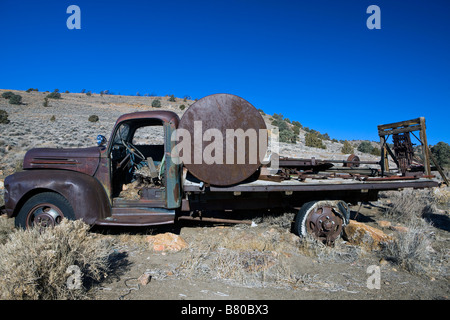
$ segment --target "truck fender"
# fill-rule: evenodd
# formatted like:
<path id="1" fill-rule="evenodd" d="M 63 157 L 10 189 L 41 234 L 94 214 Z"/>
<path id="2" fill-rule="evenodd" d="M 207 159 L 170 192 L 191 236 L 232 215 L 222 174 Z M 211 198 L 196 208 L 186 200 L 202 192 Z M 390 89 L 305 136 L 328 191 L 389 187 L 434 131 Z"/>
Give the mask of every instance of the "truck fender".
<path id="1" fill-rule="evenodd" d="M 103 219 L 111 215 L 111 206 L 107 195 L 101 183 L 95 178 L 89 175 L 80 172 L 60 170 L 27 170 L 8 176 L 5 180 L 5 208 L 9 217 L 13 217 L 17 215 L 24 203 L 31 197 L 41 192 L 46 192 L 50 191 L 58 193 L 68 200 L 74 211 L 76 219 L 80 219 L 89 224 L 94 224 L 97 219 Z"/>

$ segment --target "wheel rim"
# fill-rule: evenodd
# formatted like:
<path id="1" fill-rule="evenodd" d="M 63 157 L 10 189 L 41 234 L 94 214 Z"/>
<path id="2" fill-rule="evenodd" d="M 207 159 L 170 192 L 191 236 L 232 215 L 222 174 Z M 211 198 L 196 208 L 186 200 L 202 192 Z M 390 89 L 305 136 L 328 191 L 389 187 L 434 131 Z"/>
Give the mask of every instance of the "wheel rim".
<path id="1" fill-rule="evenodd" d="M 344 163 L 343 167 L 359 167 L 360 165 L 360 159 L 357 155 L 353 154 L 352 154 L 346 159 L 351 163 Z"/>
<path id="2" fill-rule="evenodd" d="M 27 216 L 26 223 L 26 227 L 32 227 L 38 225 L 41 227 L 52 227 L 60 223 L 64 216 L 62 212 L 59 208 L 54 205 L 50 203 L 42 203 L 44 204 L 39 204 L 33 207 L 29 212 Z"/>
<path id="3" fill-rule="evenodd" d="M 319 206 L 321 207 L 313 208 L 312 210 L 308 215 L 306 220 L 306 224 L 307 232 L 315 236 L 319 240 L 327 244 L 333 243 L 340 235 L 342 231 L 343 220 L 335 211 L 332 207 L 326 206 Z"/>

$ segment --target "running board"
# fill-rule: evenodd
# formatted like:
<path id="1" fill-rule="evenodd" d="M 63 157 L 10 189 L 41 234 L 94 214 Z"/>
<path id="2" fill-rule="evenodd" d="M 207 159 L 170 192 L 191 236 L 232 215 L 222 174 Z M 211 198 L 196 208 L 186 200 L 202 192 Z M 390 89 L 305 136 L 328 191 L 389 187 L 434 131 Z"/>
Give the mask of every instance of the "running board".
<path id="1" fill-rule="evenodd" d="M 175 210 L 160 208 L 130 208 L 112 207 L 112 216 L 106 218 L 95 222 L 96 225 L 109 226 L 147 226 L 174 223 L 175 217 Z"/>

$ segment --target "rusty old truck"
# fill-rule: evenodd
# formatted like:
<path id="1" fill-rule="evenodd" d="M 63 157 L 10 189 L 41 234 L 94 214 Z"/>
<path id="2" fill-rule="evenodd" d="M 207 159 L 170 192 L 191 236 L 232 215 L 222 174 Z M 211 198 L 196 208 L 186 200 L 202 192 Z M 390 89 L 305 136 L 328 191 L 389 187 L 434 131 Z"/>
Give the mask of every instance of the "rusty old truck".
<path id="1" fill-rule="evenodd" d="M 430 164 L 425 156 L 419 164 L 414 154 L 409 137 L 411 130 L 424 129 L 421 118 L 404 123 L 379 126 L 382 149 L 380 161 L 361 161 L 355 154 L 343 160 L 328 160 L 279 157 L 274 150 L 277 141 L 274 133 L 268 130 L 260 112 L 244 99 L 230 94 L 214 94 L 198 100 L 189 107 L 180 119 L 176 113 L 159 109 L 125 114 L 116 121 L 109 140 L 99 134 L 97 146 L 85 148 L 37 148 L 29 150 L 24 157 L 23 170 L 5 178 L 5 211 L 9 218 L 15 218 L 16 227 L 28 228 L 37 225 L 49 226 L 57 224 L 63 219 L 81 219 L 91 225 L 116 226 L 147 226 L 173 223 L 181 219 L 227 222 L 236 222 L 233 212 L 237 210 L 253 210 L 279 208 L 294 208 L 298 211 L 294 223 L 294 232 L 301 236 L 311 234 L 323 241 L 335 241 L 349 221 L 349 204 L 377 200 L 379 191 L 409 188 L 431 188 L 439 185 L 430 173 Z M 244 134 L 243 142 L 228 136 L 230 129 Z M 386 136 L 391 134 L 396 138 L 393 149 L 386 142 Z M 257 143 L 250 141 L 249 128 L 258 134 Z M 252 151 L 265 156 L 249 162 Z M 155 142 L 153 130 L 159 130 L 159 141 Z M 240 155 L 249 153 L 248 157 L 239 162 Z M 130 190 L 136 191 L 130 196 L 123 195 Z M 183 151 L 174 152 L 176 145 Z M 217 211 L 222 213 L 221 219 L 216 216 Z M 232 147 L 224 144 L 231 141 Z M 211 151 L 213 143 L 216 149 Z M 226 151 L 221 157 L 220 151 Z M 397 165 L 393 169 L 392 161 Z"/>

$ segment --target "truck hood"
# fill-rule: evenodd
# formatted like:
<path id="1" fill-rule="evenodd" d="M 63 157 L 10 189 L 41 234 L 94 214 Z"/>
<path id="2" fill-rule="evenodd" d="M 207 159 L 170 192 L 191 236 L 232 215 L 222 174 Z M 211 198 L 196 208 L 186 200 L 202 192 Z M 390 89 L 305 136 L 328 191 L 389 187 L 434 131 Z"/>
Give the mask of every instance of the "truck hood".
<path id="1" fill-rule="evenodd" d="M 30 150 L 25 154 L 23 166 L 24 169 L 58 169 L 76 171 L 90 175 L 94 175 L 98 167 L 100 159 L 100 147 L 90 147 L 88 148 L 35 148 Z"/>

